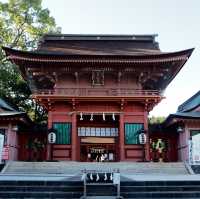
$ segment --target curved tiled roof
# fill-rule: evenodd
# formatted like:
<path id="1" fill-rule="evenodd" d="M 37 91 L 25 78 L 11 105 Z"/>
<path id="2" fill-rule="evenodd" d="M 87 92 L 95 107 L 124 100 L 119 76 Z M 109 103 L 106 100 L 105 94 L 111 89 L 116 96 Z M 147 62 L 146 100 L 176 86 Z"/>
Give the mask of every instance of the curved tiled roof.
<path id="1" fill-rule="evenodd" d="M 7 111 L 17 111 L 15 109 L 11 107 L 8 103 L 7 104 L 5 100 L 4 102 L 4 100 L 0 98 L 0 108 L 1 108 Z"/>
<path id="2" fill-rule="evenodd" d="M 182 104 L 179 106 L 177 111 L 180 112 L 186 112 L 196 109 L 199 105 L 200 107 L 200 91 L 198 91 L 198 92 Z"/>
<path id="3" fill-rule="evenodd" d="M 93 67 L 91 68 L 100 67 L 105 68 L 106 71 L 108 67 L 123 68 L 127 68 L 128 71 L 134 70 L 135 74 L 139 80 L 142 75 L 143 77 L 143 88 L 164 90 L 172 80 L 185 64 L 192 53 L 193 49 L 189 49 L 175 52 L 161 52 L 159 48 L 158 44 L 155 40 L 156 35 L 68 35 L 61 34 L 57 35 L 45 35 L 40 42 L 38 50 L 32 51 L 24 51 L 3 47 L 6 53 L 7 58 L 19 66 L 20 69 L 24 78 L 28 79 L 27 74 L 27 70 L 31 69 L 34 73 L 34 69 L 38 70 L 42 67 L 46 68 L 58 66 L 60 71 L 63 67 L 66 70 L 73 70 L 75 69 L 82 70 L 86 67 Z"/>
<path id="4" fill-rule="evenodd" d="M 111 65 L 114 67 L 122 66 L 135 67 L 141 68 L 139 67 L 143 65 L 149 70 L 151 70 L 152 66 L 156 66 L 156 67 L 161 69 L 166 68 L 165 76 L 160 77 L 157 83 L 153 87 L 152 89 L 164 89 L 172 80 L 180 70 L 186 62 L 192 53 L 193 49 L 189 49 L 181 51 L 168 53 L 145 54 L 135 55 L 66 55 L 61 52 L 57 53 L 51 52 L 45 53 L 47 52 L 42 52 L 32 51 L 34 52 L 26 51 L 22 51 L 3 47 L 6 53 L 8 59 L 9 59 L 13 62 L 19 66 L 24 78 L 26 78 L 26 69 L 29 67 L 33 67 L 38 66 L 36 67 L 44 66 L 49 67 L 49 65 L 55 65 L 55 64 L 59 67 L 66 67 L 67 65 L 71 67 L 77 66 L 84 67 L 89 65 L 93 67 L 97 65 L 101 66 L 106 68 L 106 67 Z M 156 73 L 156 70 L 153 72 Z"/>
<path id="5" fill-rule="evenodd" d="M 101 59 L 102 61 L 108 59 L 106 60 L 111 60 L 113 59 L 117 61 L 118 60 L 131 60 L 137 62 L 142 62 L 142 61 L 146 62 L 150 61 L 151 62 L 156 62 L 160 60 L 167 61 L 178 61 L 184 59 L 188 59 L 194 49 L 193 48 L 180 51 L 172 52 L 162 52 L 142 54 L 124 55 L 97 55 L 89 54 L 91 55 L 78 54 L 80 55 L 74 54 L 66 54 L 62 52 L 57 51 L 55 52 L 51 51 L 45 52 L 47 51 L 27 51 L 17 50 L 6 47 L 2 47 L 4 51 L 5 50 L 7 57 L 13 59 L 11 58 L 22 60 L 40 60 L 50 60 L 52 61 L 57 60 L 63 62 L 61 61 L 68 60 L 87 60 L 94 60 Z"/>

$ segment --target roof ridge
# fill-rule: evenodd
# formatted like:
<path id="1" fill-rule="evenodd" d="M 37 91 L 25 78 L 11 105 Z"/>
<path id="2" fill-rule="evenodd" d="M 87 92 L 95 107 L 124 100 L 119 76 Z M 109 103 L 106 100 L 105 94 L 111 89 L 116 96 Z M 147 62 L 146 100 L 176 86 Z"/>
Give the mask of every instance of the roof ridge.
<path id="1" fill-rule="evenodd" d="M 107 37 L 132 37 L 130 36 L 134 37 L 132 36 L 139 37 L 156 37 L 159 35 L 155 33 L 151 34 L 100 34 L 102 33 L 98 34 L 69 34 L 53 33 L 46 33 L 48 34 L 44 34 L 44 36 L 54 36 L 58 37 L 56 36 L 75 37 L 94 37 L 98 36 Z"/>

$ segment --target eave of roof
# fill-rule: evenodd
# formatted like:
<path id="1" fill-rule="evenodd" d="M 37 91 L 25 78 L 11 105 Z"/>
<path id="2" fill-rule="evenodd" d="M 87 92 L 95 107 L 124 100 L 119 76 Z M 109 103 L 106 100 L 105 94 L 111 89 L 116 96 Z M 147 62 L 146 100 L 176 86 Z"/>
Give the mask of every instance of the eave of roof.
<path id="1" fill-rule="evenodd" d="M 194 49 L 193 48 L 181 51 L 173 52 L 169 53 L 165 53 L 134 55 L 74 55 L 58 54 L 60 55 L 54 53 L 52 54 L 41 52 L 32 51 L 32 52 L 16 50 L 5 47 L 3 47 L 6 53 L 8 59 L 9 59 L 16 64 L 20 66 L 20 69 L 25 77 L 25 68 L 33 65 L 34 67 L 38 64 L 46 63 L 47 65 L 51 64 L 56 63 L 67 66 L 65 64 L 69 63 L 71 67 L 74 64 L 81 66 L 82 63 L 84 66 L 89 63 L 95 66 L 97 64 L 102 64 L 104 67 L 107 64 L 119 65 L 123 64 L 129 64 L 132 66 L 142 64 L 146 65 L 148 64 L 152 65 L 153 64 L 169 64 L 169 65 L 173 63 L 177 64 L 176 68 L 171 76 L 166 80 L 164 85 L 163 83 L 162 89 L 164 89 L 172 80 L 181 69 L 191 55 Z"/>
<path id="2" fill-rule="evenodd" d="M 163 125 L 167 126 L 175 122 L 173 122 L 174 119 L 189 120 L 200 120 L 200 112 L 177 112 L 173 114 L 170 114 L 163 123 Z"/>
<path id="3" fill-rule="evenodd" d="M 20 112 L 15 111 L 11 112 L 0 112 L 0 117 L 14 116 L 21 116 L 27 114 L 24 112 Z"/>
<path id="4" fill-rule="evenodd" d="M 195 119 L 193 118 L 197 119 L 195 118 L 199 119 L 198 118 L 200 119 L 200 112 L 176 112 L 178 113 L 170 114 L 169 117 L 176 118 L 180 118 L 191 119 Z"/>
<path id="5" fill-rule="evenodd" d="M 168 52 L 170 53 L 164 52 L 158 52 L 142 54 L 128 55 L 89 55 L 81 54 L 83 55 L 72 54 L 68 54 L 56 52 L 38 51 L 27 51 L 17 50 L 6 47 L 2 47 L 8 57 L 10 58 L 14 57 L 19 59 L 21 58 L 25 59 L 25 58 L 29 59 L 34 58 L 46 59 L 49 58 L 50 60 L 57 59 L 63 60 L 64 59 L 73 59 L 71 58 L 77 59 L 77 58 L 81 59 L 86 59 L 93 58 L 91 59 L 103 58 L 107 58 L 111 59 L 112 58 L 117 59 L 115 58 L 124 59 L 132 59 L 139 60 L 143 59 L 148 60 L 154 59 L 179 58 L 183 56 L 187 57 L 189 58 L 194 49 L 194 48 L 184 50 L 175 52 Z"/>
<path id="6" fill-rule="evenodd" d="M 16 112 L 0 112 L 0 120 L 3 121 L 16 121 L 22 123 L 27 124 L 29 125 L 33 123 L 33 121 L 29 118 L 25 112 L 20 112 L 14 111 Z"/>

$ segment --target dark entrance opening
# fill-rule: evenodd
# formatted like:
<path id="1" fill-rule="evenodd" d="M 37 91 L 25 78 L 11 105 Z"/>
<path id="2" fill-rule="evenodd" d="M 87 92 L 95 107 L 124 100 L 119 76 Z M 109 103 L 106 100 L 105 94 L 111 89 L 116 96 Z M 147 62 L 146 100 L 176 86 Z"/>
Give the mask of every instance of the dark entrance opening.
<path id="1" fill-rule="evenodd" d="M 81 144 L 81 161 L 94 162 L 110 162 L 117 161 L 117 154 L 116 145 L 114 144 Z"/>
<path id="2" fill-rule="evenodd" d="M 118 161 L 118 149 L 119 143 L 118 145 L 119 125 L 119 115 L 114 115 L 110 113 L 109 115 L 108 113 L 103 116 L 103 114 L 93 115 L 89 114 L 81 116 L 78 116 L 77 120 L 78 128 L 78 135 L 80 139 L 80 161 L 97 162 L 103 162 Z"/>

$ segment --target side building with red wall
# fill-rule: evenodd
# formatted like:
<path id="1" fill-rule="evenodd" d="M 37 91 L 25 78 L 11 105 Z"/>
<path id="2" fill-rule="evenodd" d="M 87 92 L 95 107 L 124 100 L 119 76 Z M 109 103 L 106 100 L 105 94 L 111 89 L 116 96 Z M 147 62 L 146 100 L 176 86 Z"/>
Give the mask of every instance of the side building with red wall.
<path id="1" fill-rule="evenodd" d="M 0 134 L 4 136 L 4 144 L 2 154 L 2 160 L 5 161 L 18 160 L 19 152 L 20 148 L 19 143 L 18 137 L 19 139 L 19 130 L 20 126 L 28 126 L 31 122 L 25 112 L 20 112 L 22 111 L 17 110 L 11 106 L 4 100 L 0 98 Z"/>
<path id="2" fill-rule="evenodd" d="M 165 129 L 169 129 L 167 133 L 177 137 L 177 157 L 178 161 L 182 161 L 191 163 L 191 164 L 195 163 L 199 164 L 200 162 L 199 140 L 200 134 L 200 91 L 199 91 L 179 106 L 176 113 L 172 114 L 169 115 L 164 123 Z"/>
<path id="3" fill-rule="evenodd" d="M 179 161 L 183 162 L 187 162 L 191 164 L 200 164 L 200 152 L 199 148 L 200 130 L 200 91 L 199 91 L 183 103 L 179 105 L 176 113 L 171 114 L 160 124 L 156 124 L 150 125 L 150 155 L 151 161 L 155 161 L 174 162 Z"/>

